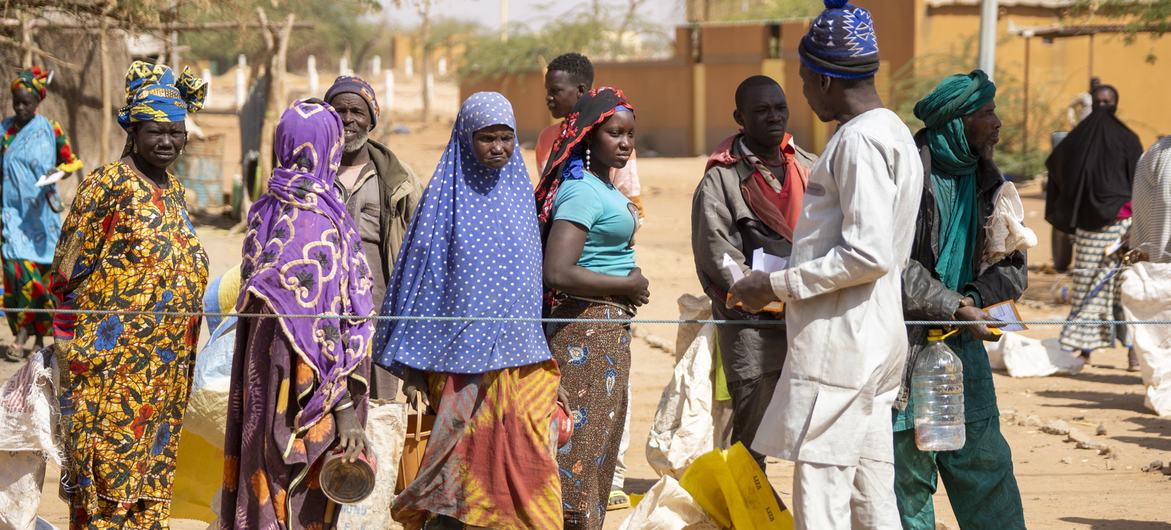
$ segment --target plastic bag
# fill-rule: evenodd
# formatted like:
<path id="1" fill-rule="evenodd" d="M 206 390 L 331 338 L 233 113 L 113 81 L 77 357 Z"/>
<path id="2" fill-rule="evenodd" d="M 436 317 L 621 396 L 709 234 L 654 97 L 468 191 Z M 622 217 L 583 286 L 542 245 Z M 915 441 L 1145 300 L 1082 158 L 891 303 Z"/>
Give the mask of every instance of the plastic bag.
<path id="1" fill-rule="evenodd" d="M 671 476 L 664 476 L 650 489 L 637 505 L 631 514 L 620 526 L 618 530 L 719 530 L 718 526 L 695 501 L 687 491 Z"/>
<path id="2" fill-rule="evenodd" d="M 340 510 L 337 530 L 386 530 L 402 528 L 391 517 L 390 509 L 395 497 L 394 492 L 398 475 L 398 467 L 406 434 L 407 404 L 371 400 L 367 416 L 366 434 L 370 444 L 368 451 L 372 452 L 378 463 L 375 478 L 375 487 L 371 495 L 359 503 L 343 505 Z"/>
<path id="3" fill-rule="evenodd" d="M 649 464 L 660 476 L 667 475 L 678 478 L 693 461 L 713 449 L 714 429 L 712 410 L 712 350 L 716 331 L 714 325 L 706 323 L 675 367 L 672 379 L 662 393 L 646 446 L 646 457 Z"/>
<path id="4" fill-rule="evenodd" d="M 38 526 L 37 510 L 39 505 L 46 471 L 46 460 L 52 460 L 56 465 L 61 465 L 61 455 L 55 444 L 53 432 L 58 411 L 53 382 L 52 370 L 46 362 L 46 356 L 52 356 L 48 349 L 33 353 L 23 367 L 10 377 L 0 389 L 0 530 L 32 530 Z"/>
<path id="5" fill-rule="evenodd" d="M 228 404 L 228 395 L 230 390 L 232 365 L 235 351 L 236 327 L 236 317 L 230 317 L 225 319 L 213 333 L 208 343 L 199 353 L 196 358 L 191 390 L 187 410 L 184 417 L 184 433 L 194 433 L 222 451 L 226 432 Z"/>
<path id="6" fill-rule="evenodd" d="M 737 530 L 792 530 L 794 526 L 793 518 L 776 495 L 763 472 L 742 443 L 737 443 L 725 451 L 715 450 L 704 455 L 691 464 L 680 480 L 680 484 L 721 528 L 733 528 Z"/>
<path id="7" fill-rule="evenodd" d="M 1158 325 L 1131 326 L 1134 348 L 1139 360 L 1143 383 L 1147 385 L 1145 405 L 1160 416 L 1171 416 L 1171 327 Z M 1121 298 L 1126 320 L 1171 320 L 1171 264 L 1162 263 L 1139 262 L 1122 273 Z"/>
<path id="8" fill-rule="evenodd" d="M 1024 251 L 1037 245 L 1038 239 L 1034 231 L 1024 226 L 1025 211 L 1017 189 L 1012 182 L 1004 182 L 997 191 L 994 201 L 994 210 L 985 227 L 987 244 L 979 268 L 981 272 L 1016 251 Z"/>
<path id="9" fill-rule="evenodd" d="M 1011 332 L 1004 332 L 999 342 L 987 344 L 987 350 L 990 364 L 993 369 L 1006 369 L 1011 377 L 1019 378 L 1030 377 L 1042 377 L 1060 373 L 1072 375 L 1079 373 L 1084 368 L 1085 360 L 1062 350 L 1057 339 L 1038 340 Z"/>

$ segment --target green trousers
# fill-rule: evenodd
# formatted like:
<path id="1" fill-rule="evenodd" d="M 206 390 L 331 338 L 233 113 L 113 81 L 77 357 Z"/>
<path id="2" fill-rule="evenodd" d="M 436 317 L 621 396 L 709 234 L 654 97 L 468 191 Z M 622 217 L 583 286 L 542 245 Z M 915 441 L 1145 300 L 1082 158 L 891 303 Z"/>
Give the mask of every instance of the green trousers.
<path id="1" fill-rule="evenodd" d="M 919 451 L 915 444 L 913 429 L 894 433 L 895 465 L 895 490 L 899 512 L 904 530 L 932 530 L 936 528 L 932 496 L 937 490 L 937 477 L 941 478 L 961 530 L 1024 530 L 1025 526 L 1020 494 L 1014 475 L 1010 448 L 1000 431 L 999 418 L 994 417 L 966 423 L 966 443 L 961 450 L 935 453 Z"/>

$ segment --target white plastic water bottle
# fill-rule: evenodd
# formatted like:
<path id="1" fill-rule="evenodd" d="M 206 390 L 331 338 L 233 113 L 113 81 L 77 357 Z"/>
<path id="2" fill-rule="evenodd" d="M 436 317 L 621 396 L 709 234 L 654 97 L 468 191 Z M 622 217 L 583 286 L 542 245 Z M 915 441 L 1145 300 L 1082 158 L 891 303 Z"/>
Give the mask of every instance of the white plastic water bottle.
<path id="1" fill-rule="evenodd" d="M 951 451 L 961 449 L 966 442 L 963 384 L 963 369 L 961 359 L 945 344 L 944 339 L 955 331 L 945 335 L 942 330 L 931 329 L 928 336 L 928 345 L 920 355 L 913 369 L 911 382 L 916 446 L 920 451 Z"/>

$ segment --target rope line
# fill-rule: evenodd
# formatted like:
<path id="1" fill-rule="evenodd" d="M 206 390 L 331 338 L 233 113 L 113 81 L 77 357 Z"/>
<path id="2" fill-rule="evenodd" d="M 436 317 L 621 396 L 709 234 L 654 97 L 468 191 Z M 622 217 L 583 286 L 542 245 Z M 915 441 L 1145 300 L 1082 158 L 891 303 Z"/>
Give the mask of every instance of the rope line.
<path id="1" fill-rule="evenodd" d="M 660 319 L 590 319 L 556 318 L 493 317 L 431 316 L 409 316 L 375 315 L 367 317 L 326 313 L 316 314 L 240 313 L 208 312 L 110 310 L 42 309 L 0 309 L 1 313 L 28 313 L 115 316 L 142 316 L 187 318 L 194 317 L 279 318 L 302 319 L 331 318 L 352 320 L 391 321 L 420 321 L 550 323 L 562 324 L 569 323 L 610 323 L 648 325 L 700 324 L 756 326 L 783 325 L 784 320 Z M 1006 324 L 1022 324 L 1028 326 L 1093 326 L 1116 325 L 1171 325 L 1171 320 L 1076 320 L 1033 320 L 1005 321 Z M 931 320 L 904 320 L 905 325 L 920 326 L 970 326 L 987 324 L 988 321 Z"/>

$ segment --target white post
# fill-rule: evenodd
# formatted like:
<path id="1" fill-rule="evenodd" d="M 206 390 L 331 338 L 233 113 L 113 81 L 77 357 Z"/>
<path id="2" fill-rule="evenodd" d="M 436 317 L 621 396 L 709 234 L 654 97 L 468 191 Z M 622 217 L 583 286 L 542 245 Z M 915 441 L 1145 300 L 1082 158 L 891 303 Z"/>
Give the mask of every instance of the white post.
<path id="1" fill-rule="evenodd" d="M 314 97 L 318 97 L 319 85 L 319 80 L 316 62 L 316 57 L 310 54 L 307 58 L 307 74 L 310 94 Z"/>
<path id="2" fill-rule="evenodd" d="M 378 55 L 374 55 L 371 60 L 371 77 L 376 78 L 380 76 L 382 71 L 381 57 Z"/>
<path id="3" fill-rule="evenodd" d="M 209 68 L 203 68 L 201 72 L 201 77 L 207 84 L 205 100 L 205 107 L 211 107 L 213 94 L 214 94 L 212 84 L 212 76 Z"/>
<path id="4" fill-rule="evenodd" d="M 438 57 L 437 65 L 438 75 L 441 77 L 445 77 L 447 73 L 447 61 L 446 57 Z"/>
<path id="5" fill-rule="evenodd" d="M 241 109 L 245 102 L 247 94 L 245 71 L 247 64 L 246 56 L 243 54 L 238 54 L 237 66 L 235 74 L 236 88 L 236 106 L 237 110 Z"/>
<path id="6" fill-rule="evenodd" d="M 998 21 L 998 0 L 982 0 L 981 9 L 979 60 L 979 68 L 988 74 L 989 78 L 995 78 L 995 52 Z"/>
<path id="7" fill-rule="evenodd" d="M 404 61 L 404 70 L 407 80 L 413 80 L 414 76 L 414 64 L 413 57 L 408 55 Z"/>
<path id="8" fill-rule="evenodd" d="M 382 107 L 388 111 L 394 108 L 395 96 L 395 82 L 393 69 L 389 68 L 384 71 L 385 75 L 385 79 L 383 97 L 383 103 Z"/>
<path id="9" fill-rule="evenodd" d="M 501 36 L 501 41 L 508 41 L 509 36 L 508 27 L 509 11 L 508 0 L 500 0 L 500 14 Z"/>
<path id="10" fill-rule="evenodd" d="M 424 90 L 422 96 L 425 101 L 427 99 L 428 95 L 433 94 L 434 86 L 434 74 L 429 70 L 426 74 L 424 81 Z"/>

